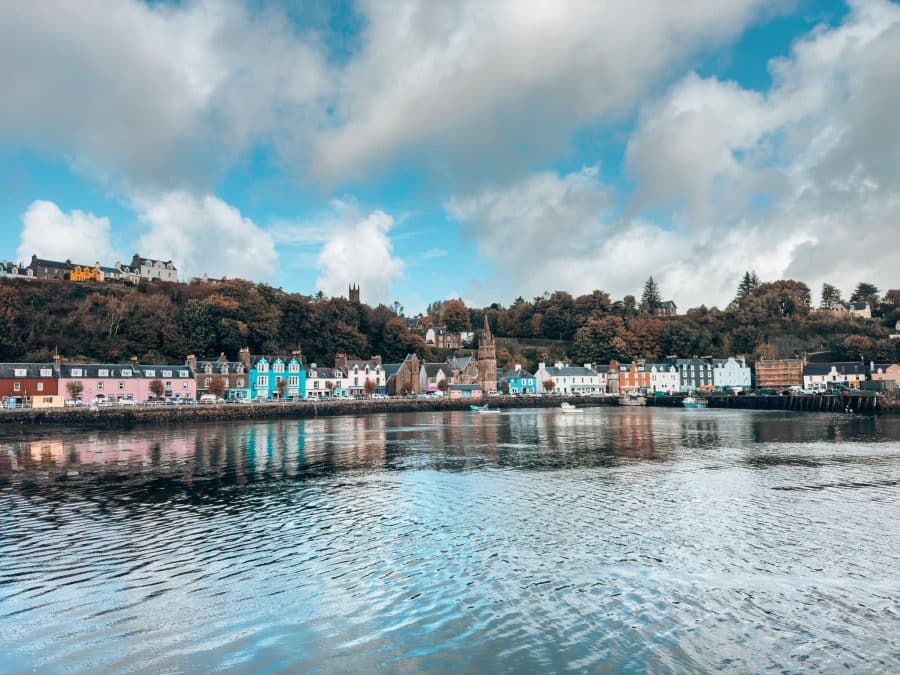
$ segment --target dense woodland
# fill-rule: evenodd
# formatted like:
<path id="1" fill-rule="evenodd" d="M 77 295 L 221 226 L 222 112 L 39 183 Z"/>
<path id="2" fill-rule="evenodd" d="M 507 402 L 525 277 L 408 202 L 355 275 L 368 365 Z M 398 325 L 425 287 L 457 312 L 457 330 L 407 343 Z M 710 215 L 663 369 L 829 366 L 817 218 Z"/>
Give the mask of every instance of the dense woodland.
<path id="1" fill-rule="evenodd" d="M 386 362 L 398 361 L 411 351 L 428 360 L 443 360 L 448 354 L 425 346 L 422 331 L 410 330 L 400 305 L 371 307 L 336 298 L 311 297 L 237 279 L 216 285 L 145 282 L 136 285 L 0 280 L 0 361 L 47 361 L 57 349 L 65 358 L 120 362 L 137 355 L 143 362 L 183 362 L 186 355 L 217 356 L 221 351 L 234 358 L 241 347 L 249 346 L 253 353 L 285 353 L 300 347 L 307 363 L 331 364 L 337 351 L 364 358 L 379 353 Z M 508 307 L 497 304 L 484 308 L 468 308 L 459 300 L 432 303 L 421 324 L 433 322 L 457 331 L 482 327 L 485 313 L 498 340 L 498 357 L 502 367 L 517 362 L 532 368 L 541 360 L 567 359 L 578 363 L 641 358 L 746 355 L 752 358 L 793 356 L 798 353 L 830 352 L 831 358 L 894 361 L 900 359 L 899 342 L 888 338 L 900 316 L 900 290 L 881 292 L 872 285 L 861 283 L 851 297 L 872 301 L 878 317 L 870 320 L 839 317 L 818 309 L 806 284 L 791 280 L 760 282 L 748 272 L 739 283 L 734 301 L 725 309 L 698 307 L 672 319 L 653 316 L 661 294 L 650 278 L 639 301 L 634 295 L 615 301 L 602 290 L 575 297 L 561 290 L 529 300 L 519 297 Z M 834 307 L 843 300 L 839 290 L 826 284 L 819 307 Z"/>

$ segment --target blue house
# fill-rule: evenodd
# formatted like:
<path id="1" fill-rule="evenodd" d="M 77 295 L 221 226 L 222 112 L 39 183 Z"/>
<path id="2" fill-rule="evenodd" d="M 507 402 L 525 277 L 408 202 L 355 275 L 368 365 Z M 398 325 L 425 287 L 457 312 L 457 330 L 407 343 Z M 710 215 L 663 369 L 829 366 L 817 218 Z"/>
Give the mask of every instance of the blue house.
<path id="1" fill-rule="evenodd" d="M 299 351 L 295 351 L 291 355 L 283 356 L 252 356 L 250 362 L 249 387 L 248 398 L 255 399 L 305 398 L 307 373 L 302 364 L 302 357 Z"/>
<path id="2" fill-rule="evenodd" d="M 502 390 L 502 385 L 505 381 L 508 386 L 508 393 L 511 395 L 538 394 L 538 386 L 536 377 L 516 364 L 515 368 L 502 372 L 498 379 L 498 389 Z"/>

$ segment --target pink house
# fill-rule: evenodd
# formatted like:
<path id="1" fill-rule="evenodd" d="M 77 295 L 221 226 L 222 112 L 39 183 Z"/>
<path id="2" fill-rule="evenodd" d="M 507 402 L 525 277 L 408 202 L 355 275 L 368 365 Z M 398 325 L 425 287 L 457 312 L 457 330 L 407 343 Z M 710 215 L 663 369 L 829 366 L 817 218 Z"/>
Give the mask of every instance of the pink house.
<path id="1" fill-rule="evenodd" d="M 153 397 L 150 387 L 151 382 L 157 379 L 163 384 L 164 397 L 196 398 L 196 380 L 193 372 L 185 365 L 140 365 L 133 360 L 131 364 L 60 364 L 59 393 L 67 399 L 71 397 L 69 382 L 80 382 L 82 390 L 80 399 L 88 403 L 99 397 L 114 401 L 128 399 L 143 402 Z"/>
<path id="2" fill-rule="evenodd" d="M 162 382 L 164 390 L 164 397 L 196 398 L 196 380 L 195 373 L 186 365 L 141 365 L 137 366 L 141 374 L 141 384 L 144 397 L 138 400 L 146 400 L 153 396 L 150 387 L 151 382 L 158 379 Z"/>

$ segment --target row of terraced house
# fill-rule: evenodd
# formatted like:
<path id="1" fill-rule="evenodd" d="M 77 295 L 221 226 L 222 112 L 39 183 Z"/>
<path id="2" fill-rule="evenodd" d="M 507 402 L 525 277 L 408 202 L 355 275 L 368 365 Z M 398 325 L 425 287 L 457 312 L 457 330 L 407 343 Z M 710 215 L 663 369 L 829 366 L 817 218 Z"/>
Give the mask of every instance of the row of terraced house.
<path id="1" fill-rule="evenodd" d="M 98 261 L 91 263 L 76 263 L 71 260 L 60 261 L 40 258 L 33 254 L 30 263 L 26 264 L 8 261 L 0 261 L 0 278 L 51 280 L 75 282 L 95 282 L 118 281 L 137 283 L 143 279 L 173 282 L 178 282 L 178 272 L 172 260 L 159 260 L 143 257 L 136 253 L 128 265 L 117 261 L 113 266 L 104 266 Z"/>

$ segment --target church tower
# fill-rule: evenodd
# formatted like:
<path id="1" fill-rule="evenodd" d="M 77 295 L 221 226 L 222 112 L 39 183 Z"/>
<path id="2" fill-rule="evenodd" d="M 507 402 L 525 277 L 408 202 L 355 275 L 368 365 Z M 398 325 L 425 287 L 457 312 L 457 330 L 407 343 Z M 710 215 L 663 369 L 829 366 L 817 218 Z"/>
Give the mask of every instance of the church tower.
<path id="1" fill-rule="evenodd" d="M 351 303 L 360 304 L 360 291 L 358 285 L 350 284 L 348 296 Z"/>
<path id="2" fill-rule="evenodd" d="M 491 333 L 490 327 L 487 315 L 484 316 L 484 327 L 480 338 L 477 355 L 478 367 L 481 387 L 484 394 L 497 391 L 497 372 L 496 351 L 494 339 Z"/>

